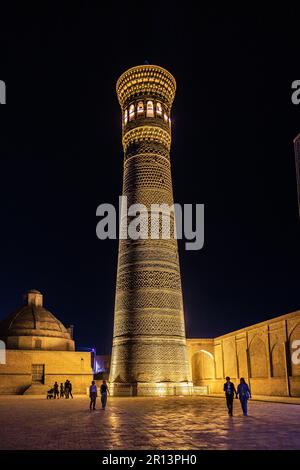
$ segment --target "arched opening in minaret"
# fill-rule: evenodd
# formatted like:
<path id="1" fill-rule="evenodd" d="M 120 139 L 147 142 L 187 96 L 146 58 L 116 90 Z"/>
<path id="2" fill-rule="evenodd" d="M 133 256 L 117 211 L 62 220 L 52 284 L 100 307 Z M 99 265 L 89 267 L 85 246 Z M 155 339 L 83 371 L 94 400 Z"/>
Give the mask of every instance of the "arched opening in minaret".
<path id="1" fill-rule="evenodd" d="M 147 117 L 154 117 L 154 110 L 153 101 L 148 101 L 147 104 Z"/>
<path id="2" fill-rule="evenodd" d="M 162 106 L 160 102 L 157 102 L 156 105 L 156 113 L 158 116 L 162 116 Z"/>
<path id="3" fill-rule="evenodd" d="M 129 108 L 129 121 L 131 121 L 134 119 L 135 111 L 134 106 L 132 103 Z"/>
<path id="4" fill-rule="evenodd" d="M 144 103 L 141 101 L 139 101 L 137 105 L 137 115 L 140 115 L 144 113 Z"/>

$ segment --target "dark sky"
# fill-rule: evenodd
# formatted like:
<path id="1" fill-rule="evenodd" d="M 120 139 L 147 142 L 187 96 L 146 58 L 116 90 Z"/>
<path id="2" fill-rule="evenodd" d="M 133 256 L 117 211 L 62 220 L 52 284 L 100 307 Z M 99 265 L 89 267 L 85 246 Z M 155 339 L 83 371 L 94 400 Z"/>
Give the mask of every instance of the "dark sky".
<path id="1" fill-rule="evenodd" d="M 118 241 L 101 241 L 96 238 L 96 207 L 103 202 L 117 204 L 122 184 L 122 157 L 120 111 L 115 92 L 115 83 L 119 75 L 128 68 L 148 61 L 166 68 L 176 77 L 178 88 L 173 110 L 172 172 L 176 203 L 205 203 L 205 247 L 197 252 L 185 251 L 180 243 L 180 254 L 187 332 L 188 337 L 212 337 L 300 308 L 299 282 L 300 250 L 293 137 L 300 132 L 300 107 L 291 103 L 291 82 L 300 78 L 299 46 L 300 34 L 300 8 L 272 6 L 269 11 L 226 8 L 178 9 L 175 4 L 140 2 L 138 7 L 126 7 L 66 9 L 62 7 L 31 11 L 26 7 L 1 13 L 0 78 L 7 84 L 7 106 L 1 106 L 0 146 L 1 156 L 0 187 L 1 240 L 0 256 L 0 319 L 20 306 L 23 293 L 32 287 L 44 293 L 46 306 L 66 324 L 74 323 L 76 343 L 81 346 L 96 346 L 99 353 L 108 352 L 111 343 Z"/>

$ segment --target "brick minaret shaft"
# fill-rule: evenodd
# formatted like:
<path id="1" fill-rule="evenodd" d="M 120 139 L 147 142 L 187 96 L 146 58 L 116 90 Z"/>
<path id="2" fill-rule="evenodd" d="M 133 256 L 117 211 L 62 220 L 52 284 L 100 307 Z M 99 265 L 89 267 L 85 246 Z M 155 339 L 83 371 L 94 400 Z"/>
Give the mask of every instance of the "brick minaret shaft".
<path id="1" fill-rule="evenodd" d="M 187 389 L 190 382 L 190 374 L 187 355 L 180 272 L 177 241 L 173 236 L 169 239 L 157 239 L 119 240 L 119 248 L 114 320 L 113 344 L 110 375 L 111 391 L 115 394 L 136 390 L 138 394 L 154 395 L 161 392 L 170 394 L 174 390 Z M 130 69 L 121 75 L 116 85 L 117 93 L 122 112 L 122 138 L 124 153 L 123 195 L 127 196 L 128 207 L 135 203 L 144 204 L 149 211 L 151 204 L 173 204 L 173 196 L 170 161 L 171 127 L 170 114 L 176 88 L 175 78 L 166 70 L 155 65 L 142 65 Z M 173 223 L 173 218 L 171 224 L 171 236 Z"/>

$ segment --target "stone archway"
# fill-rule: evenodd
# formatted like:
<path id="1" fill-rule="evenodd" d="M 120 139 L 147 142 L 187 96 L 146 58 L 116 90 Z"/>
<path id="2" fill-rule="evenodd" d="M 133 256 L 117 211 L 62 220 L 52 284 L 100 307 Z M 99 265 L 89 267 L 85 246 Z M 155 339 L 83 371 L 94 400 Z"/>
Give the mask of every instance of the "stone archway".
<path id="1" fill-rule="evenodd" d="M 215 379 L 215 369 L 214 358 L 213 354 L 203 349 L 201 349 L 193 354 L 192 359 L 192 379 L 194 385 L 201 385 L 201 381 L 207 379 Z"/>

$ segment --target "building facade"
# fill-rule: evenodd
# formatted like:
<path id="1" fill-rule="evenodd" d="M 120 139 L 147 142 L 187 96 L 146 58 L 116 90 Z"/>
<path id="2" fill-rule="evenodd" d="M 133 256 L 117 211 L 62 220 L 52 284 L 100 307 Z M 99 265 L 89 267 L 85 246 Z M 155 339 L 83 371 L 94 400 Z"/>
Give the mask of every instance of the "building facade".
<path id="1" fill-rule="evenodd" d="M 194 386 L 206 387 L 208 394 L 218 394 L 223 393 L 223 386 L 226 376 L 230 376 L 232 381 L 237 384 L 243 376 L 250 386 L 253 395 L 282 396 L 300 396 L 300 310 L 270 320 L 259 323 L 213 339 L 188 339 L 189 362 Z"/>
<path id="2" fill-rule="evenodd" d="M 86 393 L 86 389 L 93 377 L 91 354 L 87 352 L 76 352 L 72 327 L 68 329 L 48 310 L 43 307 L 43 297 L 40 292 L 34 290 L 27 292 L 25 305 L 2 321 L 0 325 L 0 338 L 6 349 L 0 364 L 0 394 L 42 394 L 52 387 L 55 381 L 63 384 L 67 378 L 71 381 L 74 393 Z"/>
<path id="3" fill-rule="evenodd" d="M 171 108 L 175 94 L 176 86 L 174 77 L 163 68 L 151 65 L 143 65 L 129 69 L 119 78 L 116 88 L 122 112 L 122 139 L 124 154 L 123 196 L 127 196 L 127 207 L 136 204 L 142 204 L 143 208 L 140 212 L 140 231 L 148 234 L 135 239 L 127 235 L 132 221 L 122 206 L 115 304 L 113 342 L 110 375 L 111 394 L 122 394 L 153 395 L 160 393 L 173 394 L 175 387 L 183 393 L 188 393 L 191 386 L 186 344 L 184 318 L 177 241 L 174 235 L 174 216 L 171 212 L 170 237 L 163 239 L 161 217 L 168 216 L 167 209 L 156 206 L 164 204 L 172 207 L 173 197 L 170 157 L 171 135 Z M 152 236 L 152 230 L 158 234 L 157 238 Z"/>
<path id="4" fill-rule="evenodd" d="M 226 376 L 230 376 L 231 380 L 237 385 L 242 376 L 250 386 L 252 394 L 258 398 L 262 396 L 291 397 L 300 397 L 300 311 L 296 311 L 214 338 L 187 338 L 188 360 L 193 386 L 189 391 L 190 394 L 223 395 L 223 387 Z M 181 394 L 180 390 L 175 387 L 174 394 Z M 160 394 L 164 395 L 164 390 L 160 389 Z"/>

